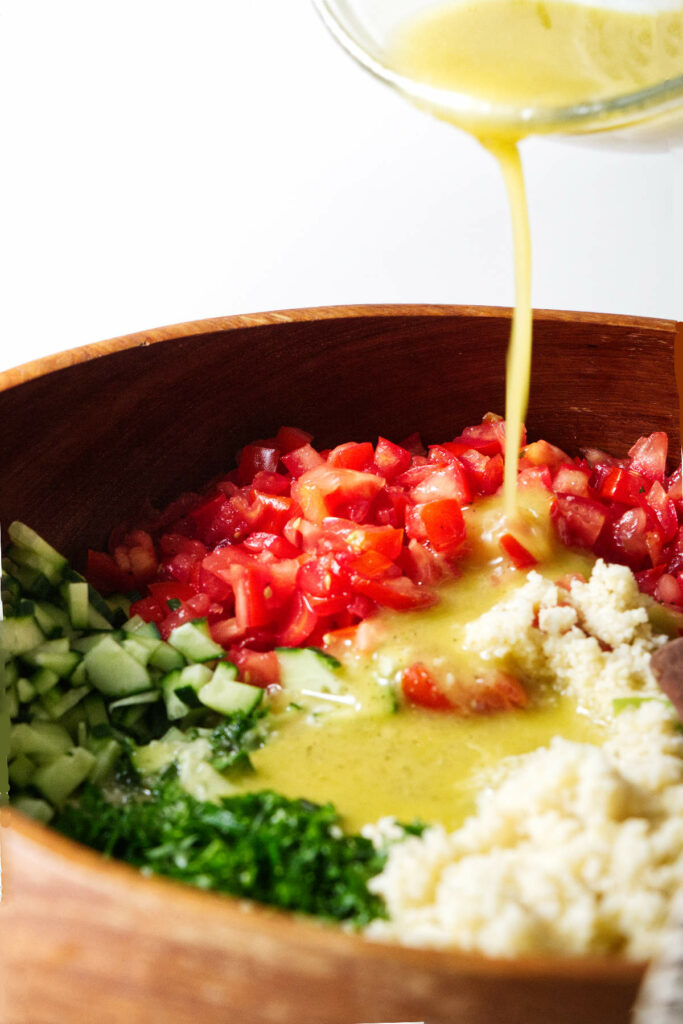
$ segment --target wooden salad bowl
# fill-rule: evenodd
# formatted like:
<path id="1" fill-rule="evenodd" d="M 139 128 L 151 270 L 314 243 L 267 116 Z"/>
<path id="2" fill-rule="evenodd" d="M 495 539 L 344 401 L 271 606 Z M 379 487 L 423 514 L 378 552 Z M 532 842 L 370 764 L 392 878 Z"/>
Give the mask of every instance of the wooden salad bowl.
<path id="1" fill-rule="evenodd" d="M 4 531 L 14 518 L 24 520 L 80 565 L 87 547 L 105 546 L 109 529 L 151 500 L 158 504 L 207 481 L 228 466 L 241 445 L 291 423 L 313 432 L 320 447 L 351 439 L 401 438 L 418 429 L 428 441 L 451 437 L 490 410 L 504 412 L 504 365 L 511 313 L 501 309 L 437 306 L 376 306 L 314 309 L 208 320 L 145 332 L 62 353 L 0 374 L 0 515 Z M 2 834 L 3 900 L 0 906 L 0 1019 L 6 1024 L 133 1024 L 151 1021 L 258 1024 L 355 1024 L 365 1021 L 424 1021 L 430 1024 L 626 1024 L 645 965 L 613 958 L 543 958 L 507 960 L 374 943 L 340 929 L 142 875 L 133 868 L 106 860 L 10 810 L 4 810 Z M 580 446 L 599 446 L 621 456 L 641 434 L 666 429 L 675 456 L 679 449 L 677 397 L 673 369 L 674 321 L 540 311 L 535 315 L 535 348 L 528 431 L 576 453 Z"/>

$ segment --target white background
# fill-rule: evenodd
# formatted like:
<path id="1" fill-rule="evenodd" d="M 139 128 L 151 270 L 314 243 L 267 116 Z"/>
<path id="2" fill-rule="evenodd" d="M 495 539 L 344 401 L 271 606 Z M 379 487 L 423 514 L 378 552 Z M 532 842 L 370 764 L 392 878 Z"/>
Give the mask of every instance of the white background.
<path id="1" fill-rule="evenodd" d="M 0 12 L 0 123 L 4 154 L 0 158 L 0 369 L 65 348 L 181 320 L 309 305 L 372 302 L 445 302 L 508 305 L 513 294 L 509 225 L 502 184 L 491 158 L 469 137 L 420 113 L 362 72 L 333 44 L 307 0 L 4 0 Z M 676 180 L 683 178 L 683 153 L 638 154 L 532 139 L 522 146 L 530 199 L 534 253 L 534 304 L 538 306 L 683 318 L 682 218 L 676 204 Z"/>

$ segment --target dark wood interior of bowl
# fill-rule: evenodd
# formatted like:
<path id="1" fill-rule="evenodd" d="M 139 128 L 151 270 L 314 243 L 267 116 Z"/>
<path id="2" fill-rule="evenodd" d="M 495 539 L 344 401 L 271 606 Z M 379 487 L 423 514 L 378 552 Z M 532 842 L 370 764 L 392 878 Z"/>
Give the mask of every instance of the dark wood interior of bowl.
<path id="1" fill-rule="evenodd" d="M 308 428 L 321 446 L 349 439 L 400 438 L 418 429 L 428 441 L 448 438 L 489 410 L 502 412 L 509 313 L 498 310 L 409 307 L 307 311 L 189 325 L 133 336 L 0 375 L 0 515 L 4 529 L 13 518 L 23 519 L 78 560 L 88 545 L 104 545 L 109 529 L 148 501 L 159 502 L 201 484 L 230 465 L 236 450 L 252 438 L 268 436 L 284 423 Z M 424 1019 L 432 1024 L 546 1024 L 625 1024 L 643 967 L 615 962 L 549 960 L 509 965 L 449 954 L 375 946 L 259 909 L 246 913 L 235 903 L 144 879 L 128 868 L 106 862 L 35 825 L 17 818 L 3 837 L 5 898 L 0 910 L 0 992 L 7 1000 L 2 1024 L 118 1023 L 157 1020 L 297 1024 L 349 1024 L 362 1020 Z M 570 449 L 596 445 L 622 455 L 642 433 L 667 429 L 678 452 L 677 404 L 672 365 L 675 326 L 672 322 L 555 313 L 537 315 L 528 431 Z"/>
<path id="2" fill-rule="evenodd" d="M 108 529 L 150 501 L 157 503 L 199 486 L 232 464 L 235 453 L 245 442 L 274 433 L 281 424 L 298 425 L 312 432 L 320 447 L 350 439 L 401 438 L 418 429 L 428 441 L 448 439 L 490 410 L 503 413 L 505 356 L 510 315 L 502 310 L 405 308 L 327 311 L 324 319 L 285 319 L 243 327 L 243 317 L 204 332 L 177 336 L 156 345 L 155 331 L 98 358 L 74 364 L 0 391 L 0 513 L 4 527 L 14 518 L 24 519 L 72 556 L 81 556 L 85 546 L 105 543 Z M 642 433 L 667 429 L 678 451 L 677 402 L 673 372 L 672 322 L 555 313 L 536 315 L 533 372 L 527 427 L 530 437 L 543 437 L 576 452 L 579 446 L 599 446 L 621 455 Z"/>

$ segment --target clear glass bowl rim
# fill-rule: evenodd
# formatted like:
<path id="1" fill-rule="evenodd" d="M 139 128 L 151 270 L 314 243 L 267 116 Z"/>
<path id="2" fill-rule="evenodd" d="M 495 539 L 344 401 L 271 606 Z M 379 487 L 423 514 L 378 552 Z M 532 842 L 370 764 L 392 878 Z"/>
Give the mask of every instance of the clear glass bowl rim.
<path id="1" fill-rule="evenodd" d="M 483 130 L 488 124 L 498 132 L 503 130 L 520 135 L 558 131 L 578 132 L 598 130 L 602 128 L 625 126 L 665 115 L 683 104 L 683 75 L 654 84 L 644 89 L 597 100 L 591 100 L 568 106 L 531 106 L 519 107 L 495 104 L 460 93 L 427 85 L 400 74 L 369 52 L 354 34 L 340 12 L 338 0 L 313 0 L 314 6 L 331 33 L 348 54 L 369 72 L 413 101 L 466 126 L 472 124 Z"/>

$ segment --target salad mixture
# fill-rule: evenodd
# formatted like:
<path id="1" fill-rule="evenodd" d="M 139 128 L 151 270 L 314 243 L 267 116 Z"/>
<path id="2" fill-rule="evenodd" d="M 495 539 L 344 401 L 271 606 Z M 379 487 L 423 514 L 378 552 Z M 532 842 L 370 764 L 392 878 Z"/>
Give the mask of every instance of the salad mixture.
<path id="1" fill-rule="evenodd" d="M 479 819 L 482 797 L 559 738 L 574 749 L 599 750 L 641 712 L 683 745 L 675 712 L 650 675 L 649 655 L 678 633 L 683 609 L 683 486 L 680 468 L 667 476 L 667 435 L 640 438 L 623 460 L 591 448 L 574 459 L 547 441 L 521 442 L 515 522 L 502 515 L 505 422 L 490 414 L 449 441 L 425 447 L 417 435 L 402 441 L 350 442 L 319 452 L 306 432 L 290 427 L 242 449 L 236 466 L 200 493 L 184 494 L 162 511 L 150 508 L 113 530 L 107 551 L 89 551 L 83 576 L 26 524 L 13 523 L 3 565 L 3 607 L 0 642 L 12 722 L 9 770 L 13 805 L 80 841 L 151 872 L 364 928 L 381 937 L 510 953 L 554 946 L 543 929 L 527 927 L 521 942 L 435 928 L 434 919 L 458 913 L 405 896 L 405 878 L 423 873 L 425 891 L 442 884 L 434 875 L 436 834 L 457 836 Z M 683 836 L 666 846 L 669 874 L 657 883 L 663 903 L 683 863 Z M 592 935 L 577 950 L 630 951 L 627 924 L 596 946 Z M 549 632 L 573 642 L 556 657 L 542 636 L 550 607 L 560 609 Z M 610 675 L 601 701 L 587 697 L 576 678 L 592 684 Z M 683 780 L 683 748 L 672 755 Z M 504 638 L 511 622 L 522 646 Z M 593 605 L 613 624 L 591 620 Z M 402 851 L 413 851 L 412 869 L 401 862 Z M 573 677 L 562 665 L 584 664 Z M 428 868 L 414 868 L 427 849 Z"/>

